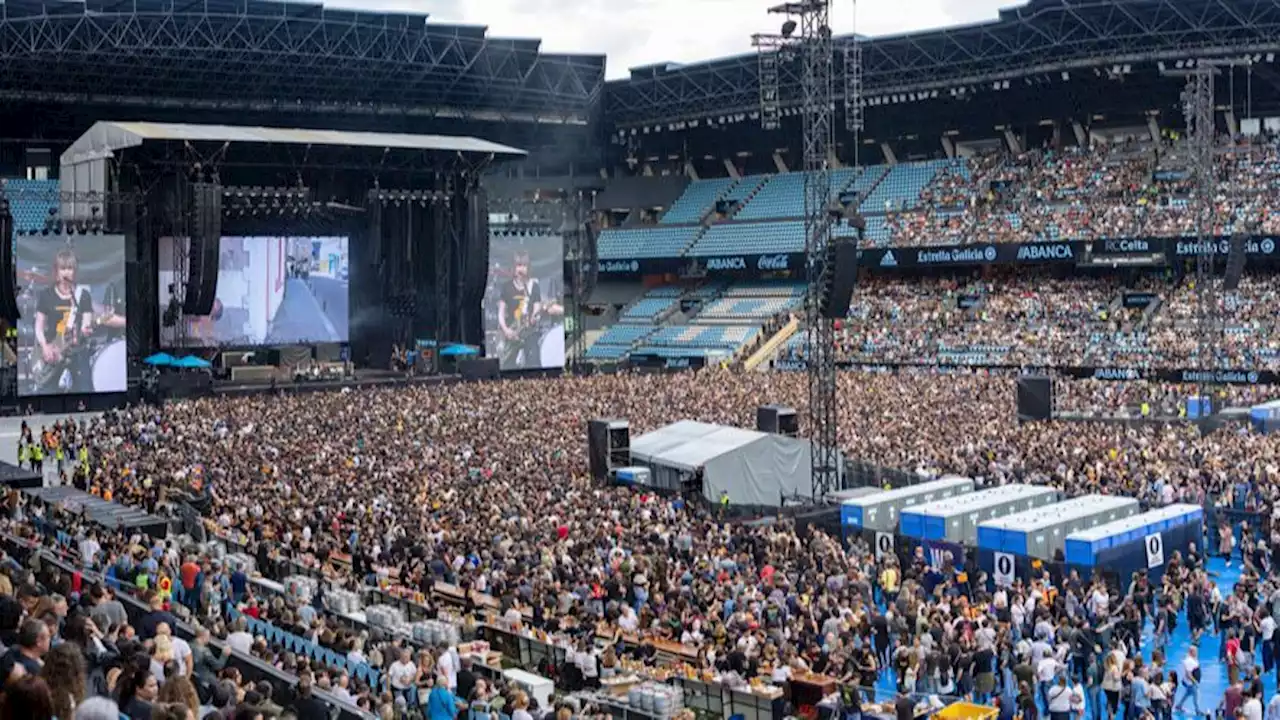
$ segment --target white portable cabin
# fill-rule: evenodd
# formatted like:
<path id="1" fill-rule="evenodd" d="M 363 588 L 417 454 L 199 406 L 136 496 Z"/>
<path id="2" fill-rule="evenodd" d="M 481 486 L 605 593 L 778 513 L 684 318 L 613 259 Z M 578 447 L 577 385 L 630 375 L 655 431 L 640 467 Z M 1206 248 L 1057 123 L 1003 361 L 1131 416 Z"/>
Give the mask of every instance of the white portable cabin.
<path id="1" fill-rule="evenodd" d="M 940 479 L 906 487 L 882 491 L 846 500 L 841 505 L 841 525 L 847 530 L 863 530 L 885 532 L 897 531 L 899 512 L 906 507 L 973 492 L 974 484 L 973 479 L 957 476 L 945 476 Z"/>
<path id="2" fill-rule="evenodd" d="M 977 543 L 977 526 L 984 521 L 1051 504 L 1058 499 L 1058 491 L 1047 487 L 1013 484 L 905 508 L 900 513 L 900 530 L 903 535 L 919 539 L 942 540 L 972 546 Z"/>
<path id="3" fill-rule="evenodd" d="M 1056 552 L 1065 550 L 1065 539 L 1071 534 L 1138 514 L 1140 510 L 1138 501 L 1127 497 L 1096 495 L 1087 495 L 1062 502 L 1027 511 L 1017 513 L 981 523 L 978 527 L 978 545 L 979 549 L 1012 554 L 1016 556 L 1052 560 Z"/>

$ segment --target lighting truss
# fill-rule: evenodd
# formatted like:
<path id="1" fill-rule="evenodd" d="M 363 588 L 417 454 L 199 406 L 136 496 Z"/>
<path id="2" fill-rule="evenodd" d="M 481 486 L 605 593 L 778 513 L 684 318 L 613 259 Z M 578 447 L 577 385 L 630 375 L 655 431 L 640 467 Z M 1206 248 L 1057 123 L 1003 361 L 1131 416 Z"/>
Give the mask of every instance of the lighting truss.
<path id="1" fill-rule="evenodd" d="M 865 121 L 863 113 L 863 78 L 862 43 L 856 33 L 844 50 L 844 97 L 845 129 L 854 135 L 853 147 L 858 148 L 861 133 L 865 128 Z"/>
<path id="2" fill-rule="evenodd" d="M 771 7 L 769 13 L 788 17 L 780 35 L 753 35 L 753 43 L 762 53 L 769 52 L 776 56 L 795 55 L 801 64 L 800 91 L 803 134 L 804 206 L 807 295 L 805 306 L 807 327 L 806 346 L 809 393 L 808 417 L 811 448 L 811 498 L 817 502 L 840 487 L 840 459 L 838 444 L 835 339 L 834 321 L 821 312 L 825 274 L 835 270 L 826 266 L 827 250 L 832 235 L 830 162 L 835 148 L 834 127 L 834 59 L 829 0 L 802 0 Z"/>

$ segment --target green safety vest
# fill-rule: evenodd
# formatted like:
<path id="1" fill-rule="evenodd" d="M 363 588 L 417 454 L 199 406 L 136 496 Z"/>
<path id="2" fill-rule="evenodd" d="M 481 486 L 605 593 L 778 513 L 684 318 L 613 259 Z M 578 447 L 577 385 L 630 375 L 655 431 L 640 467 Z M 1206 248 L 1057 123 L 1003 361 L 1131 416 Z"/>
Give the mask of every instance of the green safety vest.
<path id="1" fill-rule="evenodd" d="M 28 461 L 29 451 L 28 446 L 24 445 L 20 445 L 18 453 L 19 461 L 20 463 L 24 463 Z"/>
<path id="2" fill-rule="evenodd" d="M 39 445 L 35 445 L 32 450 L 34 457 L 35 461 L 42 461 L 44 457 L 44 453 L 43 448 Z"/>

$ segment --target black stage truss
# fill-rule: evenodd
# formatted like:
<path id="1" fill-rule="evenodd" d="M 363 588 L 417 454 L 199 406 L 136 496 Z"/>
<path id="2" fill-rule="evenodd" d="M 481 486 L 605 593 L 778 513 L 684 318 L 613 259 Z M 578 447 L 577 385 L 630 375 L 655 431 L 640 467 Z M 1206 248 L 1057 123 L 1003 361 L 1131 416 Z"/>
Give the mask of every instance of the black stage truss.
<path id="1" fill-rule="evenodd" d="M 1280 52 L 1280 0 L 1085 0 L 1069 3 L 1052 0 L 1034 0 L 1025 6 L 1002 12 L 998 21 L 907 35 L 862 40 L 863 96 L 873 103 L 878 96 L 944 92 L 959 86 L 1046 75 L 1116 64 L 1176 62 L 1198 57 L 1223 57 Z M 759 63 L 754 53 L 693 65 L 655 65 L 633 70 L 629 79 L 606 83 L 604 92 L 606 116 L 619 130 L 759 113 Z M 781 108 L 795 110 L 801 105 L 799 64 L 778 64 Z M 834 50 L 840 59 L 852 38 L 836 38 Z M 844 83 L 837 79 L 837 101 L 843 100 Z"/>
<path id="2" fill-rule="evenodd" d="M 588 123 L 603 85 L 604 57 L 540 53 L 538 40 L 487 37 L 485 28 L 427 23 L 425 15 L 359 12 L 306 3 L 257 0 L 87 0 L 83 2 L 0 0 L 0 101 L 95 103 L 120 106 L 287 111 L 344 112 L 362 115 L 400 115 L 509 122 Z"/>

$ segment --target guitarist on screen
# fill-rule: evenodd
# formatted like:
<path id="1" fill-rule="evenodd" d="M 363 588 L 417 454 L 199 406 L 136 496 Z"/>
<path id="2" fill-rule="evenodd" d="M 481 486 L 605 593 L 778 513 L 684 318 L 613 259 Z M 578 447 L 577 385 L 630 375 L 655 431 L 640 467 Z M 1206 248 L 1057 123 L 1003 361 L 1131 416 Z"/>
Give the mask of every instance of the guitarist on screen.
<path id="1" fill-rule="evenodd" d="M 90 290 L 76 283 L 78 261 L 72 249 L 66 248 L 59 251 L 54 260 L 54 282 L 40 291 L 36 299 L 35 332 L 40 372 L 34 374 L 37 394 L 84 393 L 93 392 L 92 377 L 89 354 L 78 347 L 81 340 L 87 338 L 93 331 L 94 312 Z M 70 387 L 63 387 L 63 376 L 70 375 Z"/>
<path id="2" fill-rule="evenodd" d="M 505 342 L 503 352 L 504 366 L 512 367 L 541 368 L 540 339 L 537 332 L 537 326 L 543 312 L 540 288 L 537 280 L 530 277 L 529 256 L 528 251 L 516 251 L 513 260 L 514 271 L 511 280 L 502 286 L 498 309 L 498 320 Z"/>

